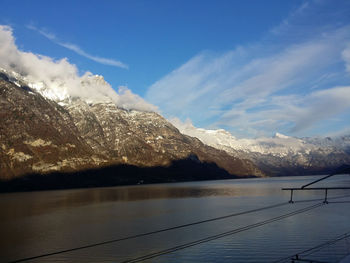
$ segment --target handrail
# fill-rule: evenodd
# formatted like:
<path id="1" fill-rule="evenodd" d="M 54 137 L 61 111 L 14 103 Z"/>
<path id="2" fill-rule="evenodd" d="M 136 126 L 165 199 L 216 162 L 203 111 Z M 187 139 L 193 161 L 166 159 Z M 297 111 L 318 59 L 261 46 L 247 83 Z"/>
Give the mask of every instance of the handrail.
<path id="1" fill-rule="evenodd" d="M 308 188 L 304 188 L 300 187 L 302 188 L 282 188 L 282 190 L 328 190 L 326 189 L 331 190 L 337 190 L 350 189 L 350 187 L 320 187 Z"/>
<path id="2" fill-rule="evenodd" d="M 341 190 L 350 189 L 350 187 L 318 187 L 306 188 L 309 186 L 321 181 L 338 174 L 347 173 L 350 175 L 350 165 L 344 165 L 340 167 L 337 170 L 330 174 L 322 178 L 316 180 L 300 187 L 281 188 L 283 189 L 281 190 L 287 190 L 291 191 L 290 199 L 289 203 L 294 203 L 293 198 L 293 192 L 296 190 L 325 190 L 325 196 L 324 201 L 323 203 L 327 204 L 328 202 L 327 198 L 328 194 L 328 190 Z"/>
<path id="3" fill-rule="evenodd" d="M 326 179 L 335 175 L 345 173 L 349 173 L 350 175 L 350 165 L 344 165 L 340 167 L 337 170 L 330 174 L 320 179 L 318 179 L 312 182 L 302 186 L 301 188 L 305 188 L 311 185 Z"/>
<path id="4" fill-rule="evenodd" d="M 336 175 L 336 173 L 332 173 L 332 174 L 326 176 L 320 179 L 316 180 L 312 182 L 302 186 L 301 188 L 303 189 L 311 185 L 326 179 L 335 175 Z"/>

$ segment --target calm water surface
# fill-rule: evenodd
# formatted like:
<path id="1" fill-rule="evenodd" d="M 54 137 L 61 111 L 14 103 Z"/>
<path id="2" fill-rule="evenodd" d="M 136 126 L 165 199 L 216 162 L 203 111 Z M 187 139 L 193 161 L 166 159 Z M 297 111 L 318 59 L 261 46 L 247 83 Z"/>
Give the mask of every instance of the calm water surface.
<path id="1" fill-rule="evenodd" d="M 290 192 L 281 191 L 282 187 L 300 186 L 319 177 L 304 177 L 233 180 L 103 188 L 0 194 L 0 262 L 6 262 L 124 237 L 257 208 L 289 201 Z M 146 262 L 271 262 L 318 245 L 350 230 L 350 203 L 340 202 L 328 204 L 298 215 L 280 220 L 272 223 L 154 258 Z M 259 222 L 320 202 L 320 200 L 309 202 L 299 202 L 257 212 L 152 235 L 36 259 L 27 262 L 121 262 L 138 257 Z M 350 249 L 350 240 L 345 239 L 336 244 L 309 255 L 308 258 L 322 260 L 326 262 L 338 262 Z M 350 186 L 350 175 L 339 175 L 317 186 Z M 295 194 L 295 200 L 306 200 L 323 198 L 324 192 L 304 191 Z M 350 195 L 350 191 L 336 190 L 329 192 L 330 197 Z M 350 197 L 346 197 L 329 201 L 350 201 Z"/>

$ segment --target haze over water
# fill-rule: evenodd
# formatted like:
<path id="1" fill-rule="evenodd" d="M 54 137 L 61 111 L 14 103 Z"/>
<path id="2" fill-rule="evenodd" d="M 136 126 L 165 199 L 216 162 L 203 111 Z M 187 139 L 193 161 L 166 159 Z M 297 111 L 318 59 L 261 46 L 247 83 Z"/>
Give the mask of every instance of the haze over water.
<path id="1" fill-rule="evenodd" d="M 300 186 L 317 178 L 313 177 L 250 179 L 135 186 L 21 193 L 0 194 L 0 204 L 1 262 L 5 262 L 105 241 L 194 222 L 289 201 L 289 192 L 280 191 L 282 187 Z M 271 262 L 315 246 L 329 240 L 350 230 L 349 220 L 350 212 L 349 203 L 331 203 L 303 213 L 263 226 L 205 243 L 149 260 L 148 262 Z M 120 262 L 186 243 L 266 220 L 322 201 L 288 204 L 280 207 L 156 234 L 148 236 L 36 259 L 29 262 Z M 336 245 L 311 255 L 316 259 L 336 262 L 350 249 L 345 240 Z M 322 184 L 329 186 L 350 186 L 350 176 L 340 175 Z M 295 193 L 295 200 L 323 198 L 324 193 L 317 193 L 313 191 Z M 329 197 L 346 195 L 350 193 L 343 191 L 330 191 Z M 350 200 L 348 196 L 334 201 Z"/>

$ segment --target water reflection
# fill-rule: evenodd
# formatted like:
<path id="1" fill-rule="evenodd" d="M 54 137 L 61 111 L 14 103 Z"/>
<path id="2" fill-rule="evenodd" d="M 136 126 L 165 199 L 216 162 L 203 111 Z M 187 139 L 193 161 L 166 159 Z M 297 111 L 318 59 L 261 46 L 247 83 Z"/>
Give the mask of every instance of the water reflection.
<path id="1" fill-rule="evenodd" d="M 13 194 L 1 196 L 0 205 L 7 213 L 0 213 L 0 220 L 11 219 L 15 219 L 22 216 L 38 215 L 62 208 L 67 208 L 85 205 L 90 205 L 107 202 L 127 202 L 141 200 L 176 198 L 186 198 L 190 197 L 197 198 L 207 196 L 231 196 L 238 195 L 240 191 L 230 188 L 223 189 L 218 188 L 202 187 L 195 188 L 189 187 L 148 186 L 144 187 L 125 187 L 101 188 L 78 190 L 48 192 L 22 193 L 17 196 Z M 28 199 L 30 202 L 26 203 Z"/>
<path id="2" fill-rule="evenodd" d="M 276 193 L 281 194 L 280 188 L 271 188 L 258 185 L 261 181 L 254 182 L 250 180 L 248 185 L 246 180 L 229 180 L 221 182 L 216 181 L 206 182 L 149 185 L 118 187 L 65 190 L 7 194 L 0 194 L 0 208 L 7 213 L 0 213 L 0 221 L 14 219 L 24 216 L 41 215 L 39 214 L 48 213 L 53 210 L 63 209 L 86 205 L 91 205 L 109 202 L 129 202 L 143 200 L 162 199 L 195 198 L 221 196 L 259 196 Z"/>
<path id="3" fill-rule="evenodd" d="M 275 187 L 276 183 L 282 186 L 299 186 L 318 177 L 297 177 L 291 185 L 290 178 L 276 178 L 254 179 L 215 181 L 166 184 L 100 188 L 81 189 L 20 193 L 4 194 L 0 194 L 0 209 L 7 212 L 0 214 L 0 221 L 15 219 L 24 216 L 40 215 L 58 209 L 63 209 L 86 205 L 91 205 L 109 202 L 129 202 L 141 200 L 164 199 L 191 198 L 211 197 L 220 196 L 254 196 L 277 195 L 286 194 L 281 192 L 280 187 Z M 344 176 L 337 179 L 334 183 L 342 182 L 349 178 Z"/>
<path id="4" fill-rule="evenodd" d="M 300 186 L 315 179 L 317 177 L 300 177 L 296 178 L 274 178 L 218 181 L 102 188 L 4 194 L 0 194 L 0 236 L 0 255 L 8 259 L 14 259 L 43 253 L 131 235 L 228 214 L 234 212 L 244 211 L 289 200 L 289 193 L 281 191 L 282 187 Z M 304 214 L 255 231 L 249 232 L 230 238 L 194 248 L 168 257 L 154 262 L 208 262 L 221 261 L 225 256 L 234 257 L 231 261 L 246 262 L 252 255 L 252 250 L 263 253 L 270 248 L 271 241 L 277 246 L 281 246 L 282 252 L 270 251 L 278 256 L 299 249 L 300 238 L 306 245 L 312 242 L 316 244 L 322 239 L 342 232 L 348 225 L 349 211 L 344 211 L 341 204 L 333 204 L 309 214 Z M 131 240 L 122 244 L 99 247 L 93 249 L 50 258 L 54 262 L 65 260 L 71 262 L 100 262 L 104 261 L 116 262 L 116 259 L 135 257 L 137 253 L 146 254 L 152 251 L 201 238 L 280 215 L 287 212 L 290 207 L 283 207 L 257 214 L 234 218 L 172 232 L 171 235 L 164 233 L 155 238 Z M 350 185 L 349 176 L 332 178 L 331 185 Z M 308 191 L 304 193 L 298 193 L 297 199 L 314 199 L 319 193 Z M 302 235 L 311 229 L 314 234 L 307 237 Z M 293 208 L 305 205 L 302 203 L 295 203 Z M 184 259 L 179 261 L 177 256 Z M 335 195 L 341 195 L 338 191 Z"/>

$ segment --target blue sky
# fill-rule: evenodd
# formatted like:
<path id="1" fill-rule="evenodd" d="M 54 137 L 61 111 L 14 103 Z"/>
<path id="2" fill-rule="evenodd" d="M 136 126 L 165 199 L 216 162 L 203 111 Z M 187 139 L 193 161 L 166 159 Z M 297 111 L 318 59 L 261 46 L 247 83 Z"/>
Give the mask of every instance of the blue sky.
<path id="1" fill-rule="evenodd" d="M 178 118 L 183 121 L 190 120 L 195 126 L 207 128 L 225 128 L 238 137 L 270 136 L 276 132 L 297 136 L 330 135 L 350 132 L 350 1 L 344 1 L 184 1 L 20 1 L 2 1 L 0 12 L 0 24 L 11 26 L 18 49 L 51 57 L 55 59 L 68 58 L 69 62 L 76 65 L 82 74 L 87 71 L 102 75 L 115 89 L 123 85 L 158 107 L 166 118 Z"/>

